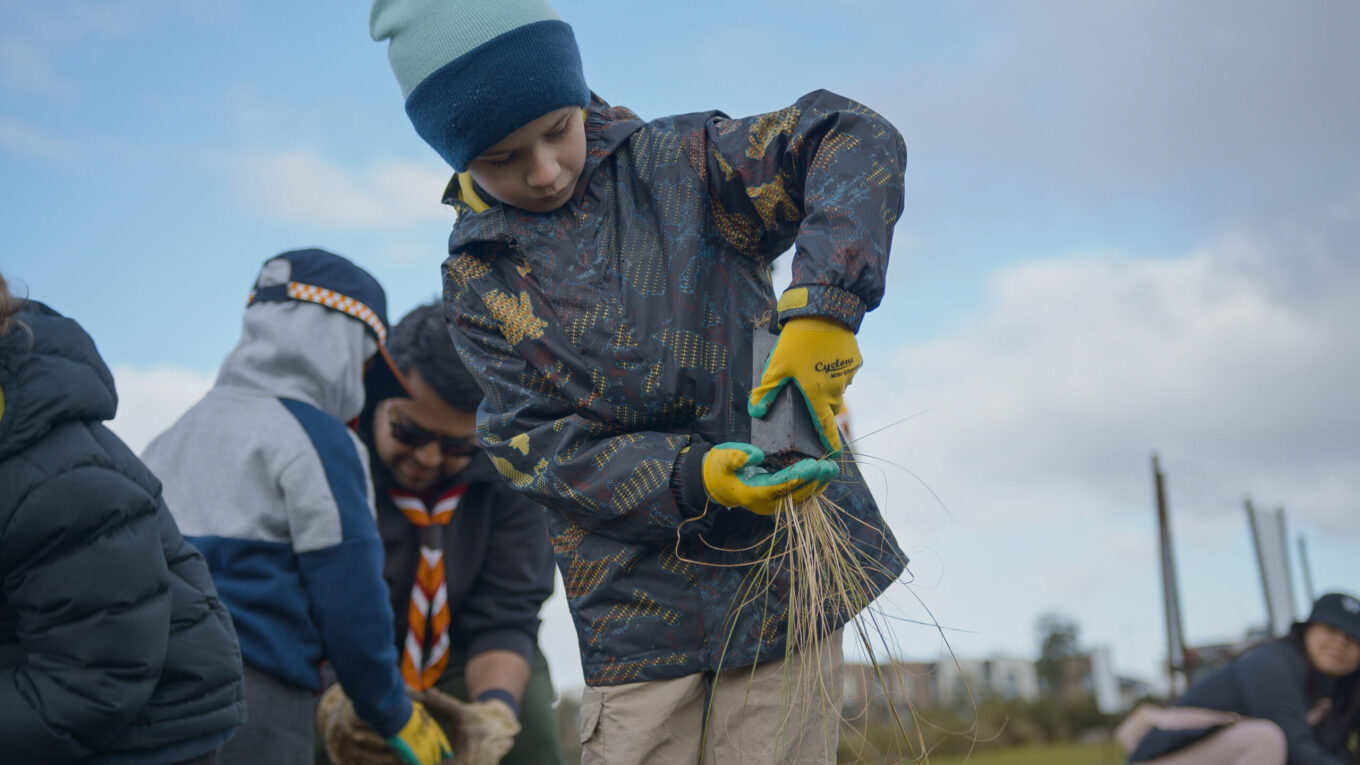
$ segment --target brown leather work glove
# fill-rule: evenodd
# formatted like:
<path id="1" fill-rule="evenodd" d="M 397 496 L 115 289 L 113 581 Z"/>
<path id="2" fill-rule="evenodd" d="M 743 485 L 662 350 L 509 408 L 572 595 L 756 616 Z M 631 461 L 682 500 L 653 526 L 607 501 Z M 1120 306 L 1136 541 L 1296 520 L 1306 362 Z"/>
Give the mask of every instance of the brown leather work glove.
<path id="1" fill-rule="evenodd" d="M 406 765 L 401 757 L 366 723 L 356 716 L 352 703 L 345 694 L 338 682 L 326 690 L 319 701 L 316 714 L 318 731 L 321 735 L 328 756 L 333 765 Z"/>
<path id="2" fill-rule="evenodd" d="M 463 702 L 434 688 L 421 693 L 412 694 L 413 698 L 423 703 L 430 712 L 442 722 L 455 721 L 453 725 L 445 724 L 446 730 L 457 731 L 451 737 L 456 755 L 452 761 L 454 765 L 496 765 L 513 747 L 515 737 L 522 729 L 509 705 L 494 699 L 483 702 Z"/>

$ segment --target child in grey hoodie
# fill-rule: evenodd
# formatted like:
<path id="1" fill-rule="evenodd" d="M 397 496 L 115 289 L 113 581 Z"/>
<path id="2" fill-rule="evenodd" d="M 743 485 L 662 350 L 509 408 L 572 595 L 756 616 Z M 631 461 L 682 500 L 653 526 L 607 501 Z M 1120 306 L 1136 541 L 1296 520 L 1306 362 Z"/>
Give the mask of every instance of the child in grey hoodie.
<path id="1" fill-rule="evenodd" d="M 437 762 L 451 750 L 443 733 L 419 704 L 408 699 L 396 662 L 391 608 L 382 575 L 382 548 L 375 522 L 365 447 L 345 424 L 358 416 L 368 395 L 406 395 L 401 380 L 384 347 L 387 324 L 384 291 L 372 276 L 342 257 L 319 249 L 286 252 L 265 262 L 246 308 L 242 338 L 225 360 L 213 388 L 174 425 L 149 445 L 143 458 L 164 483 L 164 491 L 183 533 L 202 551 L 239 634 L 245 667 L 248 721 L 220 755 L 223 763 L 310 763 L 314 755 L 313 694 L 321 688 L 320 662 L 328 660 L 362 718 L 407 761 L 420 765 Z"/>

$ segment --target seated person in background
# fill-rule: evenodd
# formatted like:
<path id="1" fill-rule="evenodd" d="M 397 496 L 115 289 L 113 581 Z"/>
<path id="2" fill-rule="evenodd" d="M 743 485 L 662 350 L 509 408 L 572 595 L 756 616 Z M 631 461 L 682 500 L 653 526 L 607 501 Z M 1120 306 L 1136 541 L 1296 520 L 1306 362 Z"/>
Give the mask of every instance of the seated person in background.
<path id="1" fill-rule="evenodd" d="M 249 720 L 220 755 L 222 763 L 285 765 L 312 763 L 314 755 L 314 694 L 321 689 L 320 663 L 325 659 L 352 694 L 358 715 L 375 729 L 387 746 L 413 765 L 437 764 L 450 750 L 446 737 L 420 704 L 409 699 L 396 666 L 391 612 L 381 572 L 383 560 L 363 445 L 346 424 L 361 413 L 366 397 L 385 387 L 389 396 L 405 391 L 383 347 L 386 335 L 385 294 L 373 276 L 336 254 L 314 249 L 287 252 L 265 261 L 247 305 L 241 339 L 224 361 L 213 389 L 148 446 L 144 458 L 162 480 L 180 526 L 207 558 L 212 575 L 237 627 L 244 661 Z"/>
<path id="2" fill-rule="evenodd" d="M 1360 728 L 1360 599 L 1334 592 L 1317 600 L 1307 621 L 1295 624 L 1288 635 L 1260 646 L 1193 684 L 1170 708 L 1149 715 L 1151 726 L 1138 742 L 1128 762 L 1161 765 L 1350 765 L 1358 759 L 1347 751 L 1348 738 Z"/>
<path id="3" fill-rule="evenodd" d="M 0 276 L 0 583 L 0 761 L 11 763 L 70 763 L 165 765 L 172 763 L 208 763 L 246 717 L 240 651 L 230 618 L 219 599 L 202 554 L 183 539 L 162 498 L 160 482 L 102 422 L 114 418 L 117 402 L 113 379 L 91 339 L 76 322 L 39 303 L 16 301 Z"/>
<path id="4" fill-rule="evenodd" d="M 553 591 L 553 560 L 543 508 L 505 484 L 475 441 L 475 418 L 483 393 L 458 358 L 439 304 L 428 304 L 412 310 L 390 331 L 388 350 L 408 384 L 410 396 L 371 402 L 360 419 L 359 434 L 369 448 L 379 527 L 386 553 L 384 572 L 390 591 L 401 668 L 408 687 L 416 692 L 434 688 L 465 702 L 458 710 L 468 762 L 513 765 L 560 765 L 562 761 L 549 667 L 537 644 L 540 608 Z M 432 710 L 439 711 L 439 701 L 426 699 Z M 461 732 L 445 725 L 452 740 Z"/>

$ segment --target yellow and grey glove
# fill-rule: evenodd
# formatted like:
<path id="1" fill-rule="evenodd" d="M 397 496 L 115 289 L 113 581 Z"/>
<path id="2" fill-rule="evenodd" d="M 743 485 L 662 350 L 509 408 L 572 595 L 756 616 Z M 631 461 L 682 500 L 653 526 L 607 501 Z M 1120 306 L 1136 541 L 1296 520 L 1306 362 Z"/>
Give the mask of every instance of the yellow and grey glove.
<path id="1" fill-rule="evenodd" d="M 446 758 L 453 756 L 452 748 L 442 729 L 419 701 L 412 701 L 412 714 L 407 722 L 397 734 L 387 739 L 387 743 L 408 765 L 438 765 Z"/>
<path id="2" fill-rule="evenodd" d="M 795 502 L 801 501 L 825 489 L 828 483 L 839 472 L 835 461 L 804 459 L 772 474 L 760 467 L 764 459 L 764 452 L 754 445 L 738 442 L 725 442 L 712 447 L 703 458 L 702 473 L 705 490 L 713 501 L 728 507 L 741 507 L 760 515 L 770 515 L 776 512 L 781 498 L 790 494 Z"/>
<path id="3" fill-rule="evenodd" d="M 498 699 L 475 702 L 463 702 L 434 688 L 418 695 L 432 714 L 446 721 L 456 721 L 458 752 L 453 765 L 496 765 L 513 747 L 515 739 L 522 727 L 510 706 Z"/>
<path id="4" fill-rule="evenodd" d="M 829 457 L 840 456 L 842 444 L 834 417 L 842 411 L 844 391 L 863 362 L 854 333 L 837 321 L 819 317 L 804 316 L 790 319 L 785 323 L 767 360 L 758 386 L 752 391 L 748 404 L 748 413 L 755 418 L 763 418 L 782 387 L 791 382 L 799 388 L 818 427 L 820 437 Z"/>

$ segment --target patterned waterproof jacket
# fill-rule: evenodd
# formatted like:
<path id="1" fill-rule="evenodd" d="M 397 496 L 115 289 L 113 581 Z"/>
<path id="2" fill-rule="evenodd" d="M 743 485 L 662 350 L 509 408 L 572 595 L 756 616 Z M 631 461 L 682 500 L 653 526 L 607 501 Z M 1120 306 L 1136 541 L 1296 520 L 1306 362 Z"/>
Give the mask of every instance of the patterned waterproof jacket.
<path id="1" fill-rule="evenodd" d="M 824 315 L 858 330 L 863 314 L 881 301 L 892 229 L 901 212 L 906 152 L 900 134 L 866 106 L 821 90 L 778 112 L 737 120 L 715 111 L 641 122 L 631 111 L 594 100 L 586 116 L 587 161 L 571 201 L 553 213 L 537 214 L 498 204 L 479 212 L 467 178 L 454 178 L 447 201 L 459 210 L 444 268 L 445 310 L 460 354 L 487 394 L 478 415 L 478 436 L 504 478 L 548 508 L 550 533 L 579 635 L 585 679 L 589 685 L 615 685 L 743 666 L 784 657 L 788 575 L 751 564 L 765 553 L 774 523 L 767 517 L 710 504 L 702 486 L 700 462 L 712 444 L 751 439 L 746 403 L 752 384 L 752 336 L 775 317 L 769 264 L 794 245 L 792 286 L 806 288 L 776 319 Z M 847 460 L 827 494 L 851 517 L 846 523 L 872 575 L 870 598 L 880 593 L 903 571 L 905 560 L 852 461 Z M 839 614 L 827 628 L 837 627 L 853 615 Z"/>

